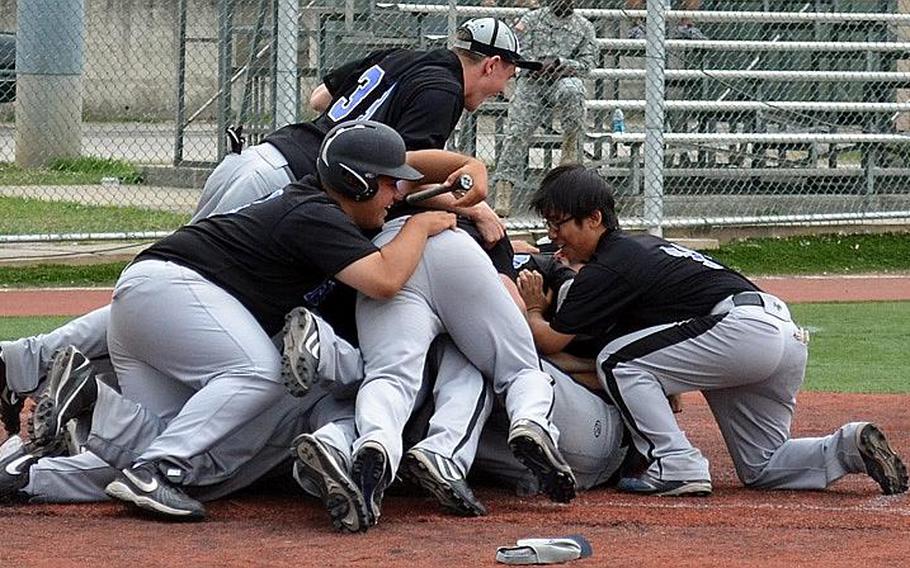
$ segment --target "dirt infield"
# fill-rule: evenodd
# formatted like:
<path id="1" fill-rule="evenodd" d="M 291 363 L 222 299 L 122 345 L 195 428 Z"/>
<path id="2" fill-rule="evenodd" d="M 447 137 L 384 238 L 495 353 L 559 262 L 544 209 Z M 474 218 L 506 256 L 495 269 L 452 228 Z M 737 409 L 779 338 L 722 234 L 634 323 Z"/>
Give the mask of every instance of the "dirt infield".
<path id="1" fill-rule="evenodd" d="M 173 565 L 274 566 L 493 566 L 496 547 L 527 536 L 585 535 L 594 545 L 594 557 L 573 563 L 578 566 L 825 566 L 900 566 L 910 560 L 910 496 L 881 497 L 877 486 L 865 476 L 848 476 L 824 492 L 765 492 L 746 490 L 739 485 L 717 429 L 700 394 L 687 394 L 680 423 L 710 460 L 716 493 L 711 497 L 682 499 L 633 497 L 602 488 L 582 494 L 570 506 L 552 504 L 543 498 L 518 498 L 496 487 L 479 487 L 477 493 L 491 511 L 488 517 L 463 520 L 442 514 L 431 500 L 414 496 L 388 496 L 380 525 L 364 535 L 340 535 L 333 531 L 319 502 L 295 494 L 289 496 L 274 487 L 209 504 L 209 521 L 192 525 L 174 525 L 131 516 L 118 504 L 0 506 L 0 557 L 6 566 L 63 566 L 86 565 L 121 566 Z M 882 426 L 898 453 L 910 456 L 910 396 L 801 393 L 794 423 L 793 436 L 822 436 L 847 421 L 872 419 Z M 811 298 L 824 301 L 844 300 L 837 291 L 863 291 L 863 296 L 848 299 L 910 299 L 910 279 L 875 279 L 827 284 Z M 760 285 L 790 301 L 808 301 L 798 294 L 819 285 L 820 279 L 777 280 L 764 280 Z M 0 291 L 0 313 L 7 314 L 15 301 Z M 58 300 L 45 298 L 38 303 L 46 308 Z M 16 296 L 15 306 L 24 306 L 27 296 Z M 896 289 L 904 290 L 899 297 L 888 296 Z"/>

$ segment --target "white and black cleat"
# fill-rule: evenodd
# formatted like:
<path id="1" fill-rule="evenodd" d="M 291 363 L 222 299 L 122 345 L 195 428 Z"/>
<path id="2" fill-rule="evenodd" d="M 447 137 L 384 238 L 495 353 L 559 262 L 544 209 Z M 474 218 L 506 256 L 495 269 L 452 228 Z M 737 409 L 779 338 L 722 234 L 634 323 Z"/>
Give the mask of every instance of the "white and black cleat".
<path id="1" fill-rule="evenodd" d="M 283 347 L 282 368 L 281 372 L 283 380 L 289 393 L 296 397 L 303 397 L 308 391 L 316 380 L 320 354 L 318 327 L 315 318 L 310 311 L 302 307 L 297 307 L 287 314 L 283 331 Z"/>
<path id="2" fill-rule="evenodd" d="M 349 475 L 343 459 L 339 453 L 321 442 L 311 434 L 306 433 L 298 436 L 292 444 L 292 452 L 297 470 L 297 474 L 303 478 L 298 481 L 304 489 L 308 489 L 303 480 L 307 480 L 316 487 L 324 504 L 330 515 L 333 525 L 337 530 L 354 533 L 366 531 L 369 527 L 370 521 L 366 503 L 360 490 Z"/>
<path id="3" fill-rule="evenodd" d="M 363 496 L 367 508 L 369 524 L 370 526 L 377 525 L 381 512 L 381 505 L 385 489 L 391 482 L 390 476 L 387 471 L 388 465 L 387 453 L 379 443 L 368 441 L 354 455 L 351 473 L 351 477 Z"/>
<path id="4" fill-rule="evenodd" d="M 908 490 L 908 473 L 905 465 L 900 458 L 891 448 L 883 432 L 875 424 L 869 423 L 858 430 L 857 446 L 866 468 L 867 474 L 878 483 L 884 495 L 891 495 L 903 493 Z"/>
<path id="5" fill-rule="evenodd" d="M 0 447 L 0 503 L 18 502 L 28 498 L 20 492 L 28 485 L 30 468 L 43 456 L 40 452 L 35 452 L 18 434 L 9 437 Z"/>
<path id="6" fill-rule="evenodd" d="M 713 489 L 710 480 L 664 480 L 655 478 L 646 473 L 638 477 L 625 477 L 620 479 L 617 485 L 617 491 L 642 495 L 688 497 L 692 496 L 699 497 L 705 497 L 711 495 Z"/>
<path id="7" fill-rule="evenodd" d="M 452 460 L 438 454 L 419 448 L 412 448 L 405 455 L 401 473 L 408 480 L 418 485 L 429 493 L 433 495 L 443 508 L 459 516 L 472 517 L 485 516 L 487 511 L 484 505 L 476 498 L 466 480 Z"/>
<path id="8" fill-rule="evenodd" d="M 88 358 L 71 346 L 56 352 L 48 376 L 48 385 L 44 394 L 39 398 L 35 407 L 28 420 L 28 427 L 31 444 L 37 447 L 45 448 L 45 453 L 60 452 L 65 446 L 64 433 L 67 422 L 93 408 L 98 391 L 92 366 Z"/>
<path id="9" fill-rule="evenodd" d="M 143 510 L 148 511 L 164 519 L 175 521 L 198 521 L 204 519 L 206 512 L 203 505 L 166 480 L 160 472 L 157 464 L 146 463 L 121 470 L 114 481 L 107 485 L 104 492 L 111 497 L 131 504 Z"/>
<path id="10" fill-rule="evenodd" d="M 523 464 L 530 469 L 537 479 L 541 490 L 553 501 L 567 503 L 574 499 L 576 492 L 576 481 L 569 465 L 562 456 L 549 434 L 540 425 L 530 420 L 520 419 L 515 421 L 510 429 L 508 444 L 514 456 Z"/>

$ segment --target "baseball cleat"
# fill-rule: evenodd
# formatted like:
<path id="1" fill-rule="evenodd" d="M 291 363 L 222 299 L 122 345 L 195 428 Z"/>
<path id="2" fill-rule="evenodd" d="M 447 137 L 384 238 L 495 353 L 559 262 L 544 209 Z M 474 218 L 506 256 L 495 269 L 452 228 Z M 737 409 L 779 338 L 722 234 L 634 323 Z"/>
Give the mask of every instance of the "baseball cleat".
<path id="1" fill-rule="evenodd" d="M 0 503 L 19 501 L 26 497 L 20 491 L 26 487 L 29 481 L 29 470 L 43 456 L 39 451 L 34 453 L 28 445 L 18 434 L 10 437 L 0 446 Z"/>
<path id="2" fill-rule="evenodd" d="M 166 480 L 155 463 L 146 463 L 121 470 L 114 481 L 107 485 L 104 492 L 111 497 L 134 505 L 139 508 L 153 513 L 164 519 L 179 521 L 193 521 L 202 520 L 206 513 L 203 505 Z"/>
<path id="3" fill-rule="evenodd" d="M 709 496 L 712 492 L 712 483 L 708 480 L 661 480 L 646 473 L 638 477 L 625 477 L 620 479 L 617 485 L 617 490 L 622 492 L 656 496 Z"/>
<path id="4" fill-rule="evenodd" d="M 318 329 L 315 318 L 310 311 L 302 307 L 297 307 L 287 314 L 283 334 L 282 377 L 288 391 L 295 397 L 303 397 L 314 383 L 316 379 L 319 360 L 319 344 Z"/>
<path id="5" fill-rule="evenodd" d="M 906 492 L 908 488 L 908 475 L 906 467 L 900 458 L 891 448 L 884 434 L 876 425 L 869 423 L 858 430 L 857 446 L 866 468 L 866 473 L 880 485 L 883 494 L 892 495 Z"/>
<path id="6" fill-rule="evenodd" d="M 569 465 L 564 459 L 550 436 L 541 426 L 530 420 L 520 419 L 513 424 L 509 432 L 508 444 L 514 456 L 524 465 L 530 469 L 537 479 L 541 489 L 552 501 L 568 503 L 576 496 L 576 481 Z"/>
<path id="7" fill-rule="evenodd" d="M 48 388 L 39 399 L 28 421 L 30 444 L 47 448 L 48 452 L 64 446 L 64 431 L 67 421 L 93 408 L 97 395 L 97 385 L 95 381 L 93 369 L 88 359 L 72 346 L 56 352 L 48 376 Z"/>
<path id="8" fill-rule="evenodd" d="M 376 525 L 381 513 L 381 505 L 384 491 L 391 481 L 390 476 L 386 473 L 388 461 L 387 455 L 383 447 L 378 442 L 366 441 L 354 456 L 351 477 L 363 496 L 367 508 L 369 525 Z"/>
<path id="9" fill-rule="evenodd" d="M 466 480 L 452 460 L 435 453 L 419 448 L 412 448 L 405 455 L 401 473 L 407 479 L 432 494 L 443 508 L 459 516 L 473 517 L 486 515 L 487 511 L 483 504 L 476 498 Z"/>
<path id="10" fill-rule="evenodd" d="M 333 526 L 338 530 L 352 533 L 366 531 L 369 526 L 369 515 L 363 495 L 348 473 L 344 461 L 338 452 L 320 441 L 311 434 L 300 434 L 292 443 L 292 455 L 299 475 L 316 486 L 332 520 Z M 302 486 L 304 481 L 298 479 Z"/>

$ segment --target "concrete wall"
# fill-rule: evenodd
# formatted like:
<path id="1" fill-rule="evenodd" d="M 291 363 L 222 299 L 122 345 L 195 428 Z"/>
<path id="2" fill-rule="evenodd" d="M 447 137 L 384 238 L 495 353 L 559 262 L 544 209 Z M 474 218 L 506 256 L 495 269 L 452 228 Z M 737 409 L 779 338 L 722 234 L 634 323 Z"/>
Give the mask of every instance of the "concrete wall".
<path id="1" fill-rule="evenodd" d="M 172 119 L 175 114 L 177 63 L 177 0 L 85 0 L 86 20 L 84 94 L 84 114 L 87 119 L 120 120 L 151 120 Z M 215 42 L 192 42 L 187 49 L 187 86 L 188 108 L 193 110 L 217 91 L 217 46 Z M 217 38 L 217 0 L 188 0 L 187 37 Z M 1 0 L 0 5 L 0 30 L 16 31 L 16 0 Z"/>

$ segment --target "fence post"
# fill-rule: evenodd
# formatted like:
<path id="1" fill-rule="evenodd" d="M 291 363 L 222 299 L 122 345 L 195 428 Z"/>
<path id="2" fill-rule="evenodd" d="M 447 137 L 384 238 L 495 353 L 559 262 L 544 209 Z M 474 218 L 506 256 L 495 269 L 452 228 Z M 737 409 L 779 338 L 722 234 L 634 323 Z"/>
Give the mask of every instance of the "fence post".
<path id="1" fill-rule="evenodd" d="M 276 15 L 277 23 L 276 46 L 277 56 L 275 76 L 275 90 L 274 129 L 297 122 L 297 114 L 299 103 L 298 64 L 298 36 L 299 4 L 298 0 L 278 0 Z"/>
<path id="2" fill-rule="evenodd" d="M 80 156 L 81 150 L 83 94 L 82 85 L 84 33 L 84 0 L 19 0 L 17 7 L 17 44 L 16 59 L 17 81 L 17 102 L 15 106 L 16 137 L 15 150 L 16 163 L 22 167 L 45 166 L 57 158 Z"/>
<path id="3" fill-rule="evenodd" d="M 664 140 L 663 136 L 665 117 L 666 14 L 669 6 L 669 0 L 647 0 L 645 67 L 645 119 L 643 219 L 649 233 L 662 237 L 664 178 Z"/>

